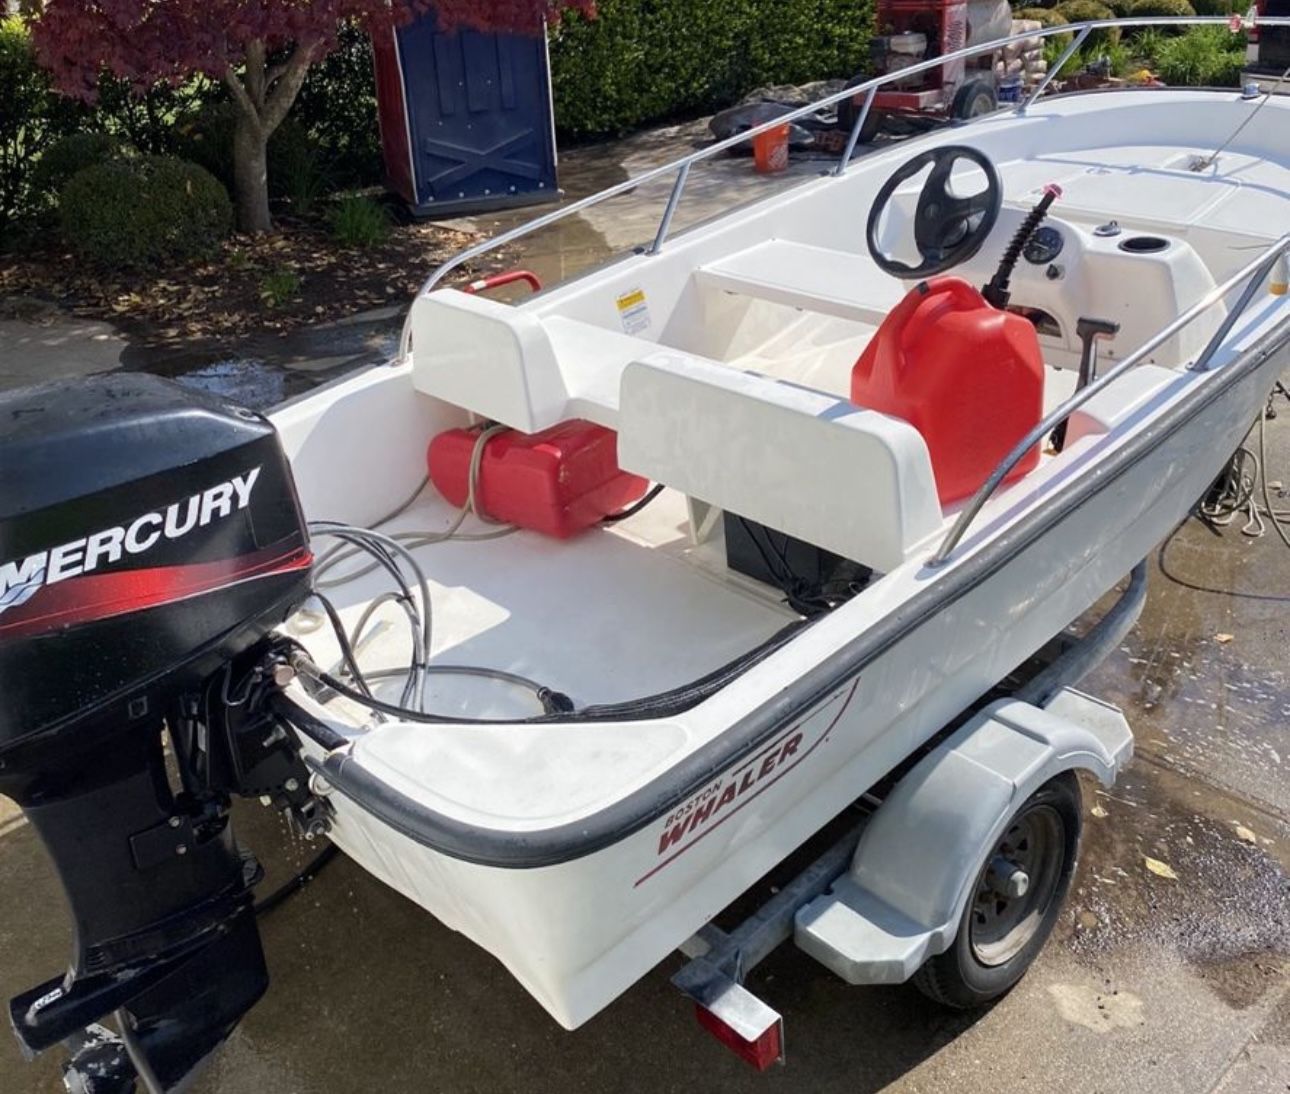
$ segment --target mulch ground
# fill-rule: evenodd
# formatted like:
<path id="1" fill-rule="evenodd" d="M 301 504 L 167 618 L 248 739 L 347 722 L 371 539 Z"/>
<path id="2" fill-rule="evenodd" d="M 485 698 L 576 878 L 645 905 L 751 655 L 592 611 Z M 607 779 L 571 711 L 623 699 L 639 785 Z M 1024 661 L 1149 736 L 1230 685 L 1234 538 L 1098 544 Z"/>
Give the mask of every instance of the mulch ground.
<path id="1" fill-rule="evenodd" d="M 334 320 L 382 306 L 406 304 L 436 265 L 476 241 L 473 235 L 428 224 L 394 224 L 384 242 L 365 249 L 339 247 L 322 225 L 282 220 L 272 236 L 233 236 L 209 259 L 138 271 L 96 269 L 58 242 L 0 255 L 0 310 L 20 310 L 24 302 L 54 304 L 74 314 L 108 321 L 135 339 L 151 345 L 190 344 L 196 341 L 224 342 L 252 334 L 281 333 L 309 324 Z M 299 284 L 295 291 L 282 292 L 293 276 Z M 277 295 L 267 290 L 277 282 Z"/>

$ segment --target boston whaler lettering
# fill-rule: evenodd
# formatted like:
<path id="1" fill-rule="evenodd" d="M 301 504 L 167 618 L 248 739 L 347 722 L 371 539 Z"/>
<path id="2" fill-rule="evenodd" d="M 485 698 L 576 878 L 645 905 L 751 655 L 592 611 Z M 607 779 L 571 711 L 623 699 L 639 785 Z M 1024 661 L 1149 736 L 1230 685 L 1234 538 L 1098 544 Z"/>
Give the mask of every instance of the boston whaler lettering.
<path id="1" fill-rule="evenodd" d="M 834 170 L 672 236 L 690 167 L 759 131 L 734 137 L 510 230 L 444 264 L 413 303 L 398 358 L 259 416 L 153 378 L 114 374 L 0 396 L 0 791 L 19 803 L 52 855 L 76 922 L 71 968 L 11 1001 L 12 1025 L 28 1053 L 66 1043 L 70 1083 L 107 1070 L 158 1091 L 181 1088 L 268 984 L 251 896 L 260 871 L 228 823 L 232 795 L 262 798 L 496 957 L 563 1027 L 583 1024 L 678 947 L 691 958 L 674 978 L 709 1032 L 762 1068 L 784 1057 L 782 1016 L 743 987 L 747 972 L 786 939 L 853 984 L 913 982 L 951 1007 L 985 1003 L 1013 987 L 1044 945 L 1072 879 L 1082 826 L 1078 769 L 1109 785 L 1133 752 L 1124 715 L 1073 687 L 1119 643 L 1142 607 L 1146 556 L 1214 482 L 1290 358 L 1290 98 L 1181 88 L 1049 96 L 851 158 L 879 79 L 835 95 L 858 99 L 851 144 Z M 665 177 L 676 180 L 651 245 L 512 305 L 445 286 L 452 271 L 553 222 Z M 826 828 L 835 841 L 744 924 L 723 932 L 711 918 Z M 114 1014 L 121 1042 L 98 1024 Z"/>

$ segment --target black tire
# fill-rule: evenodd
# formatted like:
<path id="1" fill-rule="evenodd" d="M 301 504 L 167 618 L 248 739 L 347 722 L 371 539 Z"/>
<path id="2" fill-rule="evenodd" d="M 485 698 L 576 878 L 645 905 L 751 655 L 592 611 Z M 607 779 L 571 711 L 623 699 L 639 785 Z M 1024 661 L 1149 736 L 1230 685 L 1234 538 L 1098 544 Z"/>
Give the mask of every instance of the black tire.
<path id="1" fill-rule="evenodd" d="M 985 857 L 961 919 L 954 943 L 946 952 L 928 959 L 912 978 L 912 983 L 926 996 L 940 1004 L 957 1009 L 980 1007 L 998 998 L 1015 986 L 1044 946 L 1061 911 L 1077 862 L 1082 821 L 1081 798 L 1078 782 L 1073 772 L 1065 772 L 1046 783 L 1019 808 L 1005 828 L 1005 836 Z M 1035 904 L 1015 926 L 1020 944 L 1010 954 L 1004 945 L 1012 934 L 997 942 L 985 943 L 984 913 L 980 908 L 980 897 L 987 887 L 992 862 L 1001 854 L 1011 833 L 1036 831 L 1053 825 L 1049 848 L 1043 852 L 1043 864 L 1033 892 L 1019 900 Z M 998 961 L 984 961 L 982 955 L 993 951 L 1007 955 Z"/>
<path id="2" fill-rule="evenodd" d="M 845 98 L 838 103 L 837 108 L 839 126 L 844 133 L 849 134 L 863 106 L 864 95 Z M 857 144 L 866 144 L 872 141 L 883 128 L 885 117 L 882 112 L 875 109 L 870 111 L 860 132 Z M 867 76 L 857 76 L 849 80 L 846 86 L 851 87 L 859 85 L 867 80 Z"/>
<path id="3" fill-rule="evenodd" d="M 952 102 L 950 114 L 953 119 L 965 120 L 993 112 L 998 108 L 997 94 L 992 80 L 983 77 L 967 78 L 955 92 Z"/>

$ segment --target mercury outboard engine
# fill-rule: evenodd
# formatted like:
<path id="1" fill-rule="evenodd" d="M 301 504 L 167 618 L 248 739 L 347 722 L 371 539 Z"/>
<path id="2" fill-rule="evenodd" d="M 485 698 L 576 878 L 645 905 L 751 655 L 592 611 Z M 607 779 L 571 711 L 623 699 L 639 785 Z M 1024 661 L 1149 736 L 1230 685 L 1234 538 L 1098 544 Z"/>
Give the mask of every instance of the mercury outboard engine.
<path id="1" fill-rule="evenodd" d="M 264 662 L 271 630 L 306 598 L 312 559 L 289 466 L 272 425 L 261 416 L 148 376 L 119 375 L 52 384 L 0 396 L 0 792 L 16 800 L 49 851 L 70 904 L 75 933 L 71 969 L 11 1001 L 12 1025 L 27 1054 L 59 1043 L 96 1055 L 94 1068 L 69 1066 L 81 1090 L 129 1090 L 136 1070 L 147 1089 L 171 1090 L 185 1081 L 266 989 L 267 975 L 250 896 L 260 868 L 234 841 L 228 815 L 231 793 L 296 794 L 286 805 L 303 812 L 308 776 L 289 737 L 255 701 L 273 686 Z M 98 1020 L 114 1014 L 124 1039 L 115 1062 L 104 1060 Z"/>

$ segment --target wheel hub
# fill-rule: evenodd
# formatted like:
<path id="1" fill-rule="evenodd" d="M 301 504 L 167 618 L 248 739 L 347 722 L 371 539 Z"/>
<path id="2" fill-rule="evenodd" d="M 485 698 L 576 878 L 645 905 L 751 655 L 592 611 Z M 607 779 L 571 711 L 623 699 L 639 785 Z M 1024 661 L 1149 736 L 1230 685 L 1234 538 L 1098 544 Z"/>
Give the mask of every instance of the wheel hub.
<path id="1" fill-rule="evenodd" d="M 969 930 L 973 955 L 982 965 L 993 966 L 1002 964 L 1017 954 L 1034 936 L 1050 905 L 1060 877 L 1064 853 L 1064 824 L 1056 810 L 1046 805 L 1039 805 L 1023 811 L 1013 818 L 979 875 L 974 895 Z"/>

